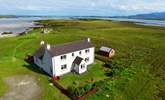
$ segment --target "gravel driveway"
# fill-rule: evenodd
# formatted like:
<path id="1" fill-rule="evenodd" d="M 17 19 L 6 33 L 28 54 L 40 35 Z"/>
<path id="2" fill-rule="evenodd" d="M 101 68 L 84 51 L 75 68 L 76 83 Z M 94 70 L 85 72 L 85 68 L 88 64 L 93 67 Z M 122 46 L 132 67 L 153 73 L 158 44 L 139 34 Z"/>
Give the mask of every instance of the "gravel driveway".
<path id="1" fill-rule="evenodd" d="M 15 76 L 9 77 L 5 79 L 4 80 L 9 87 L 9 90 L 8 91 L 4 96 L 0 97 L 0 100 L 39 100 L 41 95 L 41 89 L 37 83 L 37 82 L 33 76 L 27 75 L 23 75 L 25 76 Z"/>

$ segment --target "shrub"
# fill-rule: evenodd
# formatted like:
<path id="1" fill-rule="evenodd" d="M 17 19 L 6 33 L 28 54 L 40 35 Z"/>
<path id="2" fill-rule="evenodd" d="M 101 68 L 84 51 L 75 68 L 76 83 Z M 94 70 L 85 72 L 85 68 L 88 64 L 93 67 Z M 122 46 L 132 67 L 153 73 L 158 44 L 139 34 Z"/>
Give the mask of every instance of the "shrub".
<path id="1" fill-rule="evenodd" d="M 68 86 L 67 90 L 69 91 L 71 95 L 74 95 L 76 90 L 76 87 L 74 86 Z"/>
<path id="2" fill-rule="evenodd" d="M 80 83 L 78 81 L 74 81 L 73 84 L 74 85 L 76 86 Z"/>
<path id="3" fill-rule="evenodd" d="M 108 83 L 110 82 L 106 80 L 103 80 L 95 82 L 93 87 L 97 88 L 98 90 L 98 92 L 102 92 L 110 94 L 108 93 L 112 92 L 112 90 L 114 86 L 114 82 L 112 82 Z"/>
<path id="4" fill-rule="evenodd" d="M 112 66 L 112 62 L 108 61 L 106 61 L 104 65 L 105 67 L 110 68 L 112 69 L 113 65 Z"/>
<path id="5" fill-rule="evenodd" d="M 106 84 L 107 85 L 106 81 L 102 80 L 100 81 L 98 81 L 93 84 L 93 87 L 99 88 L 103 88 Z"/>
<path id="6" fill-rule="evenodd" d="M 123 70 L 121 74 L 121 76 L 128 78 L 128 79 L 132 77 L 136 72 L 130 69 L 127 68 Z"/>
<path id="7" fill-rule="evenodd" d="M 87 84 L 82 87 L 77 87 L 74 85 L 68 87 L 67 89 L 70 93 L 71 95 L 76 96 L 80 96 L 84 94 L 89 91 L 92 87 L 92 84 Z"/>
<path id="8" fill-rule="evenodd" d="M 75 90 L 73 94 L 75 96 L 80 96 L 79 88 L 75 88 Z"/>
<path id="9" fill-rule="evenodd" d="M 86 92 L 84 88 L 85 87 L 79 87 L 78 90 L 78 94 L 79 96 L 85 94 Z"/>
<path id="10" fill-rule="evenodd" d="M 88 90 L 92 89 L 92 84 L 86 84 L 84 87 L 85 92 L 90 91 Z"/>

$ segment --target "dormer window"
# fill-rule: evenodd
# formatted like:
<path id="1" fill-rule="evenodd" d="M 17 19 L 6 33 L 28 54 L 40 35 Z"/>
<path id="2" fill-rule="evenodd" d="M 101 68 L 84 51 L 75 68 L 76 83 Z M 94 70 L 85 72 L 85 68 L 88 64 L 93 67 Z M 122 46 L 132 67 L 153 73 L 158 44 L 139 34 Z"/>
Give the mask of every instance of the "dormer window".
<path id="1" fill-rule="evenodd" d="M 62 60 L 66 59 L 66 55 L 62 55 L 64 56 L 61 56 L 61 60 Z"/>
<path id="2" fill-rule="evenodd" d="M 86 48 L 85 53 L 89 53 L 89 49 L 87 49 Z"/>
<path id="3" fill-rule="evenodd" d="M 74 55 L 74 53 L 72 53 L 72 58 Z"/>

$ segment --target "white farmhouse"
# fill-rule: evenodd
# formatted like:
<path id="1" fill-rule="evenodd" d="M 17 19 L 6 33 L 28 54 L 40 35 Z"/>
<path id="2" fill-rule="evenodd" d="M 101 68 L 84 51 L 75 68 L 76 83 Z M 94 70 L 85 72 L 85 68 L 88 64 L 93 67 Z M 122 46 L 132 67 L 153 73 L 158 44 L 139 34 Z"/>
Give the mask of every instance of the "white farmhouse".
<path id="1" fill-rule="evenodd" d="M 60 76 L 62 75 L 70 72 L 73 71 L 79 74 L 81 74 L 87 71 L 87 66 L 93 63 L 94 61 L 94 46 L 92 46 L 90 39 L 90 38 L 84 40 L 68 43 L 60 45 L 53 45 L 45 44 L 43 40 L 40 45 L 41 45 L 39 49 L 35 52 L 34 57 L 34 63 L 39 67 L 42 69 L 51 76 L 54 77 Z"/>

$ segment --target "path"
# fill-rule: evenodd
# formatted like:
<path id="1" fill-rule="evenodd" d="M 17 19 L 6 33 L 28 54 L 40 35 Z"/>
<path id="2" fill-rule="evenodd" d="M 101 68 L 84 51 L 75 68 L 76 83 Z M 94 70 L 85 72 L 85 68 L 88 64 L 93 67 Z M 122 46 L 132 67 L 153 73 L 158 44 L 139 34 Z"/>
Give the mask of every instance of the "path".
<path id="1" fill-rule="evenodd" d="M 15 61 L 16 57 L 16 53 L 18 48 L 24 45 L 30 41 L 32 40 L 26 40 L 28 41 L 24 41 L 17 45 L 14 49 L 12 57 L 12 61 Z"/>
<path id="2" fill-rule="evenodd" d="M 7 93 L 5 94 L 3 95 L 5 96 L 0 97 L 0 100 L 39 100 L 41 95 L 41 89 L 38 85 L 34 77 L 29 75 L 25 75 L 23 76 L 15 76 L 9 77 L 5 79 L 4 80 L 9 87 L 9 89 Z"/>

